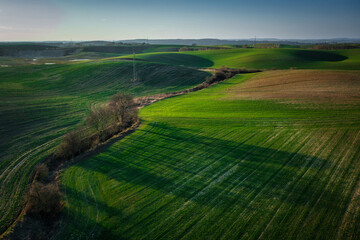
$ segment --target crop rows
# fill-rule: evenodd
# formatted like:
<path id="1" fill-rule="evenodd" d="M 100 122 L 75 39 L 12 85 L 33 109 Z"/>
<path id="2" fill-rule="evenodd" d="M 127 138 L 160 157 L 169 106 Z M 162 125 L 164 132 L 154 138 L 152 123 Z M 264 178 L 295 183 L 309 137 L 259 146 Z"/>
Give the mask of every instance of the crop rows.
<path id="1" fill-rule="evenodd" d="M 0 84 L 1 99 L 0 108 L 0 133 L 0 155 L 1 159 L 0 166 L 0 233 L 5 231 L 21 211 L 25 192 L 29 183 L 31 174 L 35 165 L 42 159 L 48 155 L 60 141 L 61 137 L 81 122 L 92 104 L 104 102 L 119 90 L 130 92 L 137 95 L 151 94 L 187 88 L 195 85 L 203 80 L 208 74 L 194 70 L 190 70 L 178 67 L 161 65 L 148 63 L 144 64 L 139 72 L 140 76 L 150 75 L 155 78 L 145 78 L 135 83 L 131 82 L 131 64 L 122 62 L 116 63 L 86 63 L 69 65 L 49 66 L 24 66 L 1 69 L 0 74 L 2 80 Z"/>
<path id="2" fill-rule="evenodd" d="M 54 239 L 116 238 L 137 239 L 289 239 L 340 238 L 345 236 L 355 239 L 357 235 L 356 219 L 346 211 L 356 208 L 352 202 L 357 197 L 360 163 L 360 128 L 357 123 L 360 117 L 357 105 L 339 109 L 336 105 L 329 109 L 309 109 L 304 106 L 304 111 L 298 111 L 299 104 L 285 104 L 262 101 L 237 101 L 227 97 L 230 88 L 244 81 L 245 77 L 237 77 L 223 84 L 191 94 L 162 101 L 142 110 L 143 124 L 135 133 L 116 143 L 103 152 L 66 170 L 61 178 L 62 186 L 66 199 L 66 212 Z M 351 115 L 351 126 L 340 120 Z"/>
<path id="3" fill-rule="evenodd" d="M 182 65 L 190 67 L 204 68 L 209 67 L 220 68 L 226 66 L 231 68 L 266 69 L 274 69 L 272 68 L 283 69 L 295 68 L 304 69 L 331 69 L 358 70 L 360 62 L 359 53 L 359 49 L 343 50 L 311 50 L 288 48 L 290 49 L 238 49 L 233 49 L 210 50 L 202 51 L 194 51 L 175 53 L 152 53 L 138 54 L 137 58 L 143 59 L 148 61 L 165 63 L 175 65 Z M 119 57 L 129 58 L 131 55 Z"/>

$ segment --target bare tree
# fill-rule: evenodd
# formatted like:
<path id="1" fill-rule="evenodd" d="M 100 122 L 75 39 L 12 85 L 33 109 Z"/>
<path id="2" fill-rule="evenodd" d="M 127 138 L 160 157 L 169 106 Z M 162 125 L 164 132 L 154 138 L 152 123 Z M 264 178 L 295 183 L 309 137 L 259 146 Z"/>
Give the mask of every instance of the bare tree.
<path id="1" fill-rule="evenodd" d="M 127 94 L 121 93 L 117 93 L 119 94 L 114 95 L 111 100 L 109 104 L 109 107 L 115 116 L 118 123 L 120 123 L 123 125 L 127 124 L 128 122 L 133 120 L 132 118 L 136 116 L 137 118 L 137 112 L 136 105 L 134 101 L 132 96 Z"/>
<path id="2" fill-rule="evenodd" d="M 26 197 L 27 201 L 26 212 L 30 214 L 39 215 L 49 217 L 55 216 L 62 211 L 61 193 L 57 185 L 53 184 L 49 184 L 45 185 L 39 182 L 36 182 L 31 185 L 30 190 Z"/>
<path id="3" fill-rule="evenodd" d="M 75 156 L 81 152 L 82 150 L 82 133 L 79 129 L 78 131 L 71 132 L 65 135 L 65 136 L 62 143 L 58 146 L 56 150 L 56 154 L 58 157 L 67 158 L 71 158 Z"/>
<path id="4" fill-rule="evenodd" d="M 98 133 L 101 134 L 104 129 L 108 126 L 111 121 L 112 115 L 108 108 L 102 106 L 97 109 L 92 109 L 86 120 L 89 127 L 91 127 L 95 128 Z"/>
<path id="5" fill-rule="evenodd" d="M 43 181 L 48 177 L 49 171 L 49 170 L 46 164 L 45 163 L 41 163 L 37 165 L 35 169 L 35 179 L 39 181 Z"/>

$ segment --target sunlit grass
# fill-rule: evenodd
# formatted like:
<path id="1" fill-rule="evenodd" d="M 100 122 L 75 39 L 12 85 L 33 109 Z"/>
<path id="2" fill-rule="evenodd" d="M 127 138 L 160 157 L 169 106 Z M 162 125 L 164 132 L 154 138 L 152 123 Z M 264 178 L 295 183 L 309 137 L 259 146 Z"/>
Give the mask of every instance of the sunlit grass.
<path id="1" fill-rule="evenodd" d="M 360 155 L 360 113 L 358 105 L 350 105 L 346 108 L 334 106 L 331 110 L 320 105 L 308 107 L 304 104 L 286 104 L 275 101 L 257 100 L 235 100 L 228 97 L 229 92 L 252 76 L 238 76 L 216 86 L 193 93 L 160 101 L 141 110 L 142 125 L 136 132 L 111 146 L 105 151 L 67 169 L 61 177 L 62 188 L 65 194 L 66 210 L 56 237 L 60 239 L 68 238 L 127 239 L 180 239 L 295 239 L 334 238 L 338 236 L 356 237 L 356 222 L 345 214 L 357 183 L 360 164 L 357 160 Z"/>

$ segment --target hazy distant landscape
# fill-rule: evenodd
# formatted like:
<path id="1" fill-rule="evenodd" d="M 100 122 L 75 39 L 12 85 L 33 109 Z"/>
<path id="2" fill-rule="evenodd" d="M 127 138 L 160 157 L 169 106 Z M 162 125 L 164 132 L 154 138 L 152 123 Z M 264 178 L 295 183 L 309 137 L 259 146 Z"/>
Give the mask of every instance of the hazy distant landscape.
<path id="1" fill-rule="evenodd" d="M 248 2 L 227 0 L 222 3 L 210 0 L 205 5 L 201 1 L 165 2 L 137 0 L 133 2 L 106 0 L 102 2 L 77 0 L 20 0 L 14 1 L 6 0 L 0 4 L 0 239 L 217 239 L 360 239 L 360 61 L 359 2 L 347 0 L 340 5 L 334 1 L 315 0 L 311 2 L 261 1 Z"/>

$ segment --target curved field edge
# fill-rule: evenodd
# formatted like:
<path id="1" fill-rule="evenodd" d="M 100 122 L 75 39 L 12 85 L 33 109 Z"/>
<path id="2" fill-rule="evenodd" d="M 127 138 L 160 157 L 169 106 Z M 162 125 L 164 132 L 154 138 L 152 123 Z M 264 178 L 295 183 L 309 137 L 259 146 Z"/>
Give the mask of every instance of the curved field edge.
<path id="1" fill-rule="evenodd" d="M 190 67 L 203 68 L 210 67 L 215 68 L 219 68 L 223 66 L 234 68 L 263 69 L 287 69 L 291 68 L 308 69 L 333 69 L 356 70 L 360 70 L 360 49 L 342 50 L 310 50 L 285 48 L 283 49 L 227 49 L 215 50 L 193 51 L 176 53 L 172 52 L 166 53 L 155 53 L 137 54 L 136 58 L 148 61 L 158 62 L 176 65 L 182 65 Z M 117 59 L 133 57 L 131 56 L 124 56 Z"/>
<path id="2" fill-rule="evenodd" d="M 253 100 L 236 100 L 228 98 L 228 90 L 242 83 L 251 81 L 248 76 L 238 76 L 216 86 L 193 93 L 161 101 L 142 109 L 143 124 L 136 132 L 111 146 L 106 151 L 67 169 L 61 177 L 61 185 L 65 195 L 66 210 L 55 239 L 155 239 L 284 239 L 295 238 L 304 239 L 346 237 L 355 240 L 359 233 L 358 218 L 346 213 L 347 209 L 354 211 L 353 199 L 357 199 L 360 164 L 358 160 L 360 156 L 360 112 L 358 104 L 351 104 L 344 108 L 308 107 L 303 104 L 285 104 L 275 101 Z"/>
<path id="3" fill-rule="evenodd" d="M 322 103 L 339 104 L 358 104 L 360 96 L 360 71 L 332 70 L 279 70 L 277 71 L 268 71 L 258 75 L 244 84 L 238 85 L 229 90 L 228 98 L 242 99 L 280 100 L 285 103 L 294 103 L 298 102 L 302 103 L 306 102 L 308 105 Z"/>
<path id="4" fill-rule="evenodd" d="M 0 233 L 5 232 L 19 216 L 24 202 L 24 195 L 31 179 L 32 170 L 36 164 L 50 154 L 61 140 L 62 136 L 81 123 L 92 105 L 107 101 L 111 96 L 119 91 L 124 91 L 137 96 L 149 95 L 186 89 L 201 83 L 209 74 L 201 71 L 174 66 L 152 63 L 138 63 L 138 81 L 134 82 L 130 81 L 132 74 L 132 63 L 126 62 L 90 62 L 67 65 L 52 65 L 22 66 L 0 69 L 0 141 L 0 196 Z"/>

